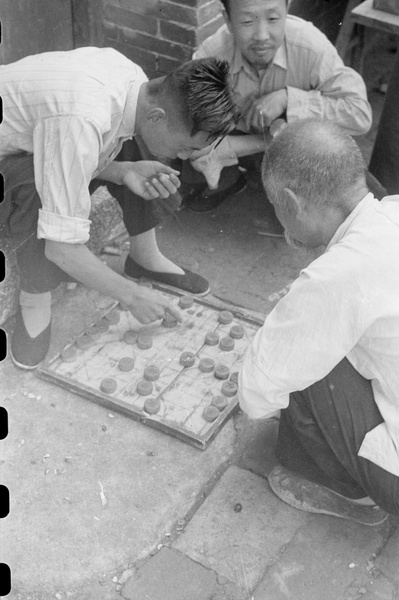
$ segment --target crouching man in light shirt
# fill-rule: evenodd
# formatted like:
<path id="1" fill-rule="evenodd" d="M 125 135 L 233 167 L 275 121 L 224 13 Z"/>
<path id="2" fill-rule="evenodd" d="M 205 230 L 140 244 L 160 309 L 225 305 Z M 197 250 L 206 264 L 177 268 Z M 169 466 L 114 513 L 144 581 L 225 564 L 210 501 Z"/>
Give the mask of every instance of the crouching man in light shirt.
<path id="1" fill-rule="evenodd" d="M 270 145 L 263 161 L 262 172 L 264 187 L 285 230 L 287 242 L 296 247 L 323 248 L 323 253 L 301 272 L 288 293 L 267 317 L 246 355 L 240 377 L 240 405 L 250 418 L 265 418 L 281 409 L 277 451 L 279 463 L 269 474 L 270 487 L 282 500 L 299 509 L 353 519 L 368 525 L 378 525 L 390 514 L 399 514 L 399 195 L 386 197 L 380 202 L 369 193 L 365 181 L 365 167 L 360 151 L 350 136 L 331 123 L 312 119 L 297 122 L 286 127 Z"/>
<path id="2" fill-rule="evenodd" d="M 145 278 L 203 296 L 209 291 L 209 283 L 205 278 L 172 262 L 158 248 L 155 230 L 164 217 L 178 208 L 181 200 L 177 190 L 180 185 L 179 172 L 164 163 L 177 158 L 189 158 L 194 150 L 198 151 L 223 138 L 235 125 L 239 117 L 229 85 L 228 64 L 214 59 L 186 62 L 168 75 L 149 80 L 142 69 L 122 54 L 111 48 L 84 47 L 65 52 L 49 52 L 26 57 L 14 63 L 0 66 L 0 93 L 4 108 L 3 120 L 0 126 L 0 168 L 5 184 L 5 199 L 0 205 L 0 224 L 14 241 L 21 283 L 18 311 L 10 345 L 10 357 L 19 368 L 35 369 L 47 355 L 51 334 L 51 292 L 63 281 L 77 281 L 115 299 L 142 323 L 152 323 L 171 311 L 178 319 L 182 318 L 161 294 L 138 285 L 135 281 Z M 121 208 L 130 243 L 124 267 L 124 277 L 106 266 L 87 246 L 90 236 L 91 193 L 102 183 L 106 186 Z"/>

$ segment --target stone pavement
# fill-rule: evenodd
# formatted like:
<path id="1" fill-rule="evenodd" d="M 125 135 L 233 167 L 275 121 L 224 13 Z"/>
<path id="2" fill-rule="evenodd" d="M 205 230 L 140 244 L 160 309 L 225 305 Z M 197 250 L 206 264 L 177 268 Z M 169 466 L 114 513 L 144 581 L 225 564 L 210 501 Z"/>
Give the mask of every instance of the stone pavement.
<path id="1" fill-rule="evenodd" d="M 9 600 L 63 600 L 67 598 L 88 600 L 274 600 L 289 598 L 296 600 L 355 600 L 359 598 L 393 600 L 399 598 L 399 532 L 393 519 L 373 529 L 331 517 L 307 514 L 290 508 L 273 495 L 265 478 L 275 462 L 274 452 L 278 423 L 277 418 L 253 423 L 240 414 L 234 415 L 204 452 L 87 401 L 31 374 L 17 370 L 7 358 L 1 366 L 3 388 L 2 403 L 9 411 L 10 435 L 0 446 L 1 482 L 9 487 L 11 495 L 11 514 L 1 522 L 2 560 L 11 565 L 14 585 Z M 254 180 L 246 191 L 225 203 L 213 215 L 192 215 L 183 210 L 159 229 L 158 240 L 165 253 L 185 266 L 197 269 L 210 279 L 215 297 L 267 314 L 274 304 L 266 298 L 292 280 L 309 259 L 289 248 L 282 239 L 262 235 L 273 225 L 273 216 Z M 55 293 L 54 312 L 54 334 L 50 354 L 55 352 L 109 304 L 109 300 L 80 286 Z M 114 269 L 122 269 L 123 257 L 111 256 L 106 259 Z"/>

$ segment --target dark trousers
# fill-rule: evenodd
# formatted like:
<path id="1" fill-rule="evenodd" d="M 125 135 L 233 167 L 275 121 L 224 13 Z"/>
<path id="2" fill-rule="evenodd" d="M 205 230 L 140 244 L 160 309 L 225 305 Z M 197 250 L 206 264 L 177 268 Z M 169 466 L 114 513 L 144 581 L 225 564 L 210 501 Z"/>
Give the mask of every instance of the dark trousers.
<path id="1" fill-rule="evenodd" d="M 334 45 L 345 14 L 348 0 L 292 0 L 289 7 L 289 13 L 302 18 L 307 21 L 310 21 L 324 33 Z"/>
<path id="2" fill-rule="evenodd" d="M 306 478 L 353 499 L 369 496 L 382 508 L 391 514 L 399 515 L 399 478 L 364 458 L 358 456 L 358 451 L 366 434 L 384 421 L 375 402 L 370 382 L 362 377 L 351 365 L 348 360 L 344 358 L 327 377 L 302 391 L 291 393 L 289 407 L 281 412 L 277 449 L 277 457 L 285 467 L 300 474 Z"/>
<path id="3" fill-rule="evenodd" d="M 45 240 L 37 238 L 38 211 L 42 205 L 35 186 L 33 162 L 33 156 L 28 154 L 11 155 L 0 162 L 0 171 L 4 178 L 5 195 L 0 205 L 0 222 L 2 233 L 14 239 L 22 289 L 32 293 L 40 293 L 53 290 L 63 281 L 71 281 L 70 276 L 45 257 Z M 105 185 L 121 207 L 125 226 L 130 236 L 134 236 L 154 228 L 169 214 L 180 206 L 181 200 L 178 193 L 168 198 L 146 201 L 132 192 L 125 186 L 106 182 L 96 179 L 91 182 L 88 192 L 92 193 L 101 185 Z M 117 160 L 137 161 L 143 158 L 150 159 L 148 152 L 135 139 L 125 142 Z"/>
<path id="4" fill-rule="evenodd" d="M 369 168 L 370 172 L 383 184 L 389 194 L 399 194 L 399 124 L 397 104 L 398 104 L 399 84 L 399 49 L 396 56 L 390 79 L 384 104 L 370 161 Z"/>

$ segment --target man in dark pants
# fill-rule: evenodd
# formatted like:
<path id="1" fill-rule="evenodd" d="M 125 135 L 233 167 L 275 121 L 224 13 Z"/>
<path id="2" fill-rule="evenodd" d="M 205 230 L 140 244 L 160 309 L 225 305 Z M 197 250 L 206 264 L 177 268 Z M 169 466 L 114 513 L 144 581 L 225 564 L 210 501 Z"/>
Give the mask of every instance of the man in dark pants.
<path id="1" fill-rule="evenodd" d="M 141 68 L 115 50 L 108 48 L 81 48 L 68 52 L 50 52 L 29 57 L 0 68 L 0 90 L 5 113 L 0 128 L 0 169 L 4 177 L 6 193 L 0 208 L 0 220 L 17 243 L 17 254 L 21 275 L 21 292 L 10 352 L 15 364 L 26 369 L 35 368 L 44 358 L 49 346 L 51 327 L 51 291 L 63 280 L 73 279 L 116 299 L 142 323 L 151 323 L 170 311 L 179 316 L 161 294 L 138 285 L 132 281 L 144 276 L 195 294 L 206 294 L 210 286 L 204 278 L 175 264 L 161 253 L 156 243 L 155 229 L 164 211 L 174 210 L 178 204 L 179 172 L 163 163 L 177 157 L 187 159 L 193 151 L 202 149 L 228 133 L 235 125 L 239 115 L 228 84 L 228 64 L 214 59 L 186 63 L 167 76 L 149 81 Z M 90 191 L 104 181 L 122 206 L 125 224 L 130 235 L 130 249 L 123 277 L 106 266 L 87 247 L 90 231 Z M 152 160 L 140 160 L 135 141 L 151 153 Z"/>
<path id="2" fill-rule="evenodd" d="M 311 22 L 326 35 L 333 45 L 335 43 L 344 18 L 346 9 L 348 4 L 348 0 L 292 0 L 289 4 L 289 13 Z"/>
<path id="3" fill-rule="evenodd" d="M 385 186 L 389 193 L 399 193 L 399 123 L 397 105 L 399 90 L 399 51 L 397 51 L 380 120 L 379 121 L 377 133 L 369 165 L 370 172 Z"/>
<path id="4" fill-rule="evenodd" d="M 344 64 L 333 45 L 324 34 L 310 23 L 287 12 L 288 0 L 222 0 L 225 24 L 203 42 L 193 55 L 196 59 L 212 56 L 228 61 L 230 67 L 233 89 L 243 117 L 236 127 L 241 136 L 229 136 L 211 153 L 209 163 L 194 161 L 194 154 L 190 160 L 194 168 L 203 172 L 202 183 L 198 173 L 192 173 L 189 162 L 182 170 L 182 180 L 193 183 L 193 190 L 185 198 L 186 208 L 192 212 L 203 213 L 211 211 L 245 186 L 245 177 L 235 164 L 239 162 L 245 167 L 252 163 L 252 177 L 256 178 L 259 172 L 257 157 L 264 149 L 277 127 L 285 121 L 291 123 L 304 118 L 319 118 L 334 122 L 352 135 L 364 134 L 369 130 L 372 121 L 371 108 L 368 102 L 365 84 L 359 74 Z"/>
<path id="5" fill-rule="evenodd" d="M 286 295 L 268 316 L 245 357 L 239 383 L 241 408 L 252 418 L 263 418 L 281 409 L 277 451 L 280 464 L 270 472 L 269 481 L 271 488 L 282 500 L 299 509 L 353 519 L 368 525 L 378 525 L 390 514 L 399 515 L 399 264 L 393 257 L 399 256 L 399 196 L 388 196 L 379 201 L 367 190 L 364 163 L 358 147 L 350 137 L 335 125 L 316 120 L 305 120 L 286 127 L 270 145 L 264 157 L 263 180 L 266 192 L 284 228 L 287 241 L 295 247 L 317 250 L 318 257 L 303 270 Z"/>

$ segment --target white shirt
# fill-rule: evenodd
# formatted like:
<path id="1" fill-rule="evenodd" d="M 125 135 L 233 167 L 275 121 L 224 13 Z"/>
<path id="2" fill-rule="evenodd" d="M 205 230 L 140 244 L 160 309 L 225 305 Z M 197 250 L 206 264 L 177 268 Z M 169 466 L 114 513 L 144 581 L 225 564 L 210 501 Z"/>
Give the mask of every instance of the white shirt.
<path id="1" fill-rule="evenodd" d="M 137 100 L 140 88 L 147 78 L 141 68 L 113 49 L 85 47 L 65 52 L 51 52 L 34 55 L 8 65 L 0 66 L 0 94 L 3 100 L 3 121 L 0 126 L 0 158 L 24 151 L 34 155 L 35 184 L 42 203 L 42 208 L 39 212 L 38 237 L 68 243 L 85 243 L 89 238 L 91 201 L 88 189 L 90 181 L 114 159 L 126 139 L 132 138 L 134 134 Z"/>
<path id="2" fill-rule="evenodd" d="M 267 317 L 263 326 L 257 333 L 245 357 L 239 383 L 241 408 L 252 418 L 263 418 L 277 410 L 288 406 L 290 393 L 304 389 L 323 378 L 345 357 L 362 376 L 371 381 L 374 397 L 384 422 L 366 435 L 359 454 L 399 477 L 399 196 L 387 196 L 380 203 L 370 192 L 361 201 L 335 233 L 324 254 L 303 269 L 285 297 L 281 300 Z"/>
<path id="3" fill-rule="evenodd" d="M 352 135 L 367 133 L 372 124 L 372 113 L 363 79 L 356 71 L 344 65 L 335 48 L 323 33 L 310 23 L 289 14 L 286 19 L 284 42 L 278 49 L 271 64 L 258 74 L 253 69 L 235 45 L 233 37 L 226 25 L 219 28 L 216 33 L 205 40 L 194 54 L 192 58 L 202 58 L 212 56 L 229 62 L 235 99 L 244 115 L 255 100 L 269 93 L 286 88 L 288 93 L 287 122 L 313 117 L 333 121 Z M 243 131 L 248 132 L 243 119 L 237 127 Z"/>

